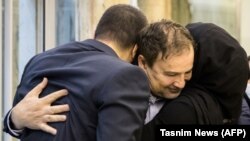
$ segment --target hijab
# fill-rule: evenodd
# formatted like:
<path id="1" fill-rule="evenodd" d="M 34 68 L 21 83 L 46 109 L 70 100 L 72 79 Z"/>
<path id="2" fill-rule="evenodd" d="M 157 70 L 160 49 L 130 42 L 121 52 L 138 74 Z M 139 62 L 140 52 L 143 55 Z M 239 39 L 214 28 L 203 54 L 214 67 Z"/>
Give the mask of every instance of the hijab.
<path id="1" fill-rule="evenodd" d="M 216 111 L 215 107 L 209 105 L 210 100 L 216 100 L 222 112 L 223 119 L 226 121 L 230 121 L 232 122 L 238 119 L 241 111 L 242 98 L 247 84 L 249 67 L 248 66 L 247 54 L 235 38 L 233 37 L 223 29 L 215 24 L 209 23 L 191 23 L 186 26 L 189 30 L 193 37 L 197 45 L 197 49 L 195 53 L 195 58 L 194 62 L 192 78 L 187 84 L 186 90 L 183 90 L 183 94 L 189 93 L 198 88 L 201 96 L 203 92 L 204 93 L 210 95 L 211 97 L 208 101 L 203 99 L 207 97 L 199 98 L 198 97 L 198 101 L 193 100 L 194 107 L 195 107 L 199 114 L 204 114 L 198 111 L 207 111 L 207 107 L 210 107 L 209 111 Z M 202 106 L 199 106 L 199 103 L 202 103 Z M 191 97 L 195 98 L 191 94 L 190 98 Z M 200 102 L 201 98 L 203 102 Z"/>

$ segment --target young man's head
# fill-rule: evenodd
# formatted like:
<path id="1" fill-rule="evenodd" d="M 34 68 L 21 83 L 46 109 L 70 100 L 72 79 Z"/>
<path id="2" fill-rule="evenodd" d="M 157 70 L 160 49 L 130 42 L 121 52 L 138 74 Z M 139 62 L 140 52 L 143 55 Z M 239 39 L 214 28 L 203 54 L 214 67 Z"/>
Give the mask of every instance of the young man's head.
<path id="1" fill-rule="evenodd" d="M 192 37 L 187 29 L 180 25 L 171 21 L 163 20 L 162 21 L 153 23 L 143 29 L 140 33 L 138 40 L 139 53 L 138 60 L 139 67 L 143 69 L 147 75 L 150 81 L 151 90 L 154 95 L 165 98 L 170 99 L 176 98 L 184 87 L 187 81 L 191 79 L 194 57 L 194 42 Z"/>
<path id="2" fill-rule="evenodd" d="M 134 56 L 137 47 L 135 47 L 138 34 L 141 29 L 147 25 L 147 20 L 144 14 L 138 9 L 129 5 L 123 4 L 120 4 L 109 7 L 102 16 L 97 26 L 95 33 L 94 38 L 98 40 L 106 43 L 111 46 L 121 59 L 131 62 Z"/>

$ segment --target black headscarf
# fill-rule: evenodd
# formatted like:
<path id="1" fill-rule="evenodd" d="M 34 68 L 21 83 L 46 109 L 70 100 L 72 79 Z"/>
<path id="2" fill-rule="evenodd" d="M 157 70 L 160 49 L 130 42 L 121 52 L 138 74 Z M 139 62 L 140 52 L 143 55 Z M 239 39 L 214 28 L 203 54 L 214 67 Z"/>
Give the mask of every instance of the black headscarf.
<path id="1" fill-rule="evenodd" d="M 231 121 L 235 121 L 239 117 L 241 110 L 241 105 L 243 94 L 245 90 L 247 84 L 249 67 L 248 66 L 247 54 L 244 50 L 240 45 L 236 39 L 235 39 L 223 29 L 213 24 L 209 23 L 193 23 L 186 26 L 188 28 L 197 44 L 197 48 L 195 56 L 193 71 L 193 75 L 190 81 L 187 85 L 187 89 L 188 88 L 198 87 L 205 91 L 205 93 L 210 95 L 217 100 L 219 104 L 223 114 L 223 118 Z M 199 101 L 193 103 L 197 103 L 195 105 L 199 104 Z M 209 101 L 208 101 L 204 102 L 209 104 Z M 206 107 L 204 107 L 204 108 L 206 112 Z M 202 108 L 200 111 L 204 111 Z M 182 92 L 185 94 L 185 91 Z M 206 106 L 209 107 L 209 105 Z"/>

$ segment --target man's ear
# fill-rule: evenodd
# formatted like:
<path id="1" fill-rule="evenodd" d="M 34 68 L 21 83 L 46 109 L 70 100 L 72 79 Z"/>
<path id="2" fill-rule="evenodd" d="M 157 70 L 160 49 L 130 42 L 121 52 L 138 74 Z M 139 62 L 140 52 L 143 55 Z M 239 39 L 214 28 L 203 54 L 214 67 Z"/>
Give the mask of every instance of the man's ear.
<path id="1" fill-rule="evenodd" d="M 146 70 L 147 68 L 146 60 L 145 59 L 143 55 L 139 55 L 138 58 L 138 65 L 141 69 Z"/>
<path id="2" fill-rule="evenodd" d="M 130 50 L 130 52 L 129 56 L 131 60 L 131 63 L 135 65 L 138 65 L 137 60 L 137 56 L 138 58 L 137 53 L 138 47 L 136 43 Z"/>
<path id="3" fill-rule="evenodd" d="M 132 57 L 134 58 L 137 52 L 138 48 L 137 44 L 136 43 L 132 50 Z"/>

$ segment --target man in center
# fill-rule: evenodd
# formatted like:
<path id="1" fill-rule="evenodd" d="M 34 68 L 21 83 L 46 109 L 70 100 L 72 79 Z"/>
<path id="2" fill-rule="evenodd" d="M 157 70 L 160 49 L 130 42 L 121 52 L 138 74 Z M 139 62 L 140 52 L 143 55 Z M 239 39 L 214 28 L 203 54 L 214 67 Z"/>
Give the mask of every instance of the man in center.
<path id="1" fill-rule="evenodd" d="M 140 33 L 138 44 L 139 51 L 138 60 L 138 64 L 140 68 L 144 70 L 149 80 L 152 95 L 150 97 L 149 102 L 149 106 L 145 120 L 145 124 L 152 120 L 159 111 L 164 104 L 166 100 L 173 99 L 179 96 L 187 81 L 191 79 L 194 57 L 194 42 L 192 37 L 187 29 L 180 25 L 171 21 L 166 20 L 162 20 L 162 21 L 151 24 L 143 29 Z"/>

